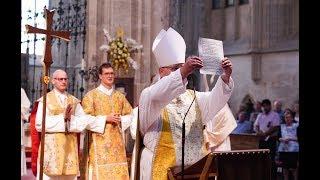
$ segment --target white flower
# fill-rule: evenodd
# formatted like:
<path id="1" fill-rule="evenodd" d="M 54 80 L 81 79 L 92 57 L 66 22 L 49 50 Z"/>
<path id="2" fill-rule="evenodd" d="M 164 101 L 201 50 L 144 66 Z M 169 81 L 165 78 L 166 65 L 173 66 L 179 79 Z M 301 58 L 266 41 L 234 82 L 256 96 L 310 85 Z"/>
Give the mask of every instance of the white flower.
<path id="1" fill-rule="evenodd" d="M 111 37 L 108 31 L 104 28 L 103 29 L 104 35 L 106 39 L 107 42 L 99 47 L 99 50 L 103 51 L 107 53 L 110 51 L 116 51 L 119 53 L 117 50 L 117 49 L 123 45 L 125 49 L 124 49 L 126 54 L 124 54 L 124 57 L 127 57 L 127 53 L 134 53 L 143 48 L 143 46 L 142 45 L 137 43 L 137 41 L 131 38 L 128 38 L 124 40 L 122 45 L 120 43 L 116 44 L 117 42 L 113 42 L 115 41 L 117 37 Z M 139 67 L 138 63 L 131 58 L 129 54 L 129 58 L 128 60 L 131 67 L 136 70 L 140 68 Z M 117 56 L 117 54 L 113 54 L 113 56 Z M 115 52 L 114 52 L 112 53 L 117 53 Z"/>
<path id="2" fill-rule="evenodd" d="M 131 65 L 135 70 L 139 69 L 139 66 L 136 61 L 135 61 L 130 57 L 128 60 Z"/>
<path id="3" fill-rule="evenodd" d="M 139 50 L 143 48 L 143 45 L 134 45 L 136 46 L 132 46 L 129 48 L 129 52 L 135 51 Z"/>
<path id="4" fill-rule="evenodd" d="M 110 35 L 108 31 L 104 28 L 103 27 L 104 35 L 106 38 L 107 42 L 111 42 L 112 40 Z"/>
<path id="5" fill-rule="evenodd" d="M 127 38 L 126 41 L 129 46 L 136 45 L 137 43 L 134 39 L 130 38 Z"/>
<path id="6" fill-rule="evenodd" d="M 108 51 L 110 48 L 111 47 L 107 45 L 103 45 L 99 47 L 99 50 L 104 51 Z"/>
<path id="7" fill-rule="evenodd" d="M 135 60 L 132 64 L 132 66 L 135 70 L 139 69 L 139 66 L 136 62 Z"/>

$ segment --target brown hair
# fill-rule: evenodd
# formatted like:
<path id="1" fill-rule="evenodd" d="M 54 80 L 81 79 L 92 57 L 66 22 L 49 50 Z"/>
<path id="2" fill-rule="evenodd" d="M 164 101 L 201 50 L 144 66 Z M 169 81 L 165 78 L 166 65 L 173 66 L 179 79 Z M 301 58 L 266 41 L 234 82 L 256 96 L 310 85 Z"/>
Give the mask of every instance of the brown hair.
<path id="1" fill-rule="evenodd" d="M 100 65 L 98 72 L 99 70 L 99 74 L 102 74 L 102 69 L 104 68 L 108 69 L 106 68 L 112 68 L 112 66 L 109 62 L 105 62 L 107 63 L 102 63 L 104 64 Z"/>

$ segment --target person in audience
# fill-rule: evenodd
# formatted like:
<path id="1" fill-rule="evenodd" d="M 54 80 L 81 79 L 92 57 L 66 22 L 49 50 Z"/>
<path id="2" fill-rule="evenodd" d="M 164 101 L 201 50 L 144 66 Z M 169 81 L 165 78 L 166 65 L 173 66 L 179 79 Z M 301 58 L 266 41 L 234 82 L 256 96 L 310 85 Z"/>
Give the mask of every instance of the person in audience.
<path id="1" fill-rule="evenodd" d="M 299 102 L 296 102 L 293 107 L 294 115 L 294 120 L 299 123 Z"/>
<path id="2" fill-rule="evenodd" d="M 274 103 L 274 110 L 277 114 L 278 112 L 278 114 L 280 118 L 280 120 L 284 119 L 284 111 L 282 109 L 282 102 L 279 100 L 275 100 Z"/>
<path id="3" fill-rule="evenodd" d="M 268 99 L 264 99 L 262 102 L 263 113 L 260 113 L 257 118 L 254 124 L 254 130 L 261 138 L 259 142 L 259 148 L 262 149 L 269 149 L 270 151 L 272 163 L 271 169 L 272 167 L 272 179 L 276 179 L 276 172 L 275 159 L 277 144 L 277 138 L 280 124 L 280 120 L 279 115 L 275 112 L 271 110 L 271 101 Z"/>
<path id="4" fill-rule="evenodd" d="M 293 112 L 288 111 L 284 116 L 285 116 L 285 124 L 281 124 L 280 129 L 280 136 L 279 141 L 280 141 L 278 149 L 279 155 L 279 159 L 282 164 L 284 176 L 284 180 L 288 180 L 289 178 L 289 172 L 291 172 L 295 180 L 297 180 L 297 167 L 298 159 L 299 145 L 298 141 L 297 134 L 298 123 L 294 123 L 293 116 Z"/>
<path id="5" fill-rule="evenodd" d="M 287 107 L 284 111 L 284 112 L 283 120 L 282 118 L 280 123 L 282 124 L 285 124 L 285 114 L 290 113 L 294 115 L 294 111 L 292 109 L 288 108 Z M 295 119 L 294 122 L 296 122 Z"/>
<path id="6" fill-rule="evenodd" d="M 237 125 L 237 126 L 232 133 L 233 134 L 245 134 L 252 133 L 253 127 L 253 125 L 251 121 L 246 120 L 247 118 L 246 119 L 246 114 L 243 110 L 242 112 L 240 112 L 237 121 L 236 119 Z"/>
<path id="7" fill-rule="evenodd" d="M 241 104 L 239 107 L 239 108 L 236 113 L 235 116 L 235 117 L 239 117 L 240 112 L 245 112 L 246 110 L 246 108 L 244 104 Z"/>
<path id="8" fill-rule="evenodd" d="M 262 112 L 262 111 L 261 107 L 262 109 L 261 102 L 259 101 L 257 101 L 254 106 L 254 110 L 250 115 L 250 116 L 249 120 L 253 123 L 255 122 L 258 115 L 258 114 Z"/>

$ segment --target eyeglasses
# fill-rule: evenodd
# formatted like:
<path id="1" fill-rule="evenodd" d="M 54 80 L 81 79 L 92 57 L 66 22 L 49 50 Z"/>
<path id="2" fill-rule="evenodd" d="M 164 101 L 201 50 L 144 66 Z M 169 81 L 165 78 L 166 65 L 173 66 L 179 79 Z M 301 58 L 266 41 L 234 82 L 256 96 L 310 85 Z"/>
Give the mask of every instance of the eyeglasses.
<path id="1" fill-rule="evenodd" d="M 60 82 L 64 80 L 67 81 L 68 81 L 68 78 L 53 78 L 56 80 L 60 81 Z"/>

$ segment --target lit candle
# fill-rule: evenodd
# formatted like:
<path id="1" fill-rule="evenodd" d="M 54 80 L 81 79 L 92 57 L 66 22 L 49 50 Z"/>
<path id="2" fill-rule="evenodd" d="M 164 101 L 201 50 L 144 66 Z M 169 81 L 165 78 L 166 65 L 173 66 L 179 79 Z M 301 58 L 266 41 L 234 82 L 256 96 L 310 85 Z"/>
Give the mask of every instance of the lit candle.
<path id="1" fill-rule="evenodd" d="M 84 70 L 85 68 L 85 60 L 83 58 L 81 61 L 81 70 Z"/>

